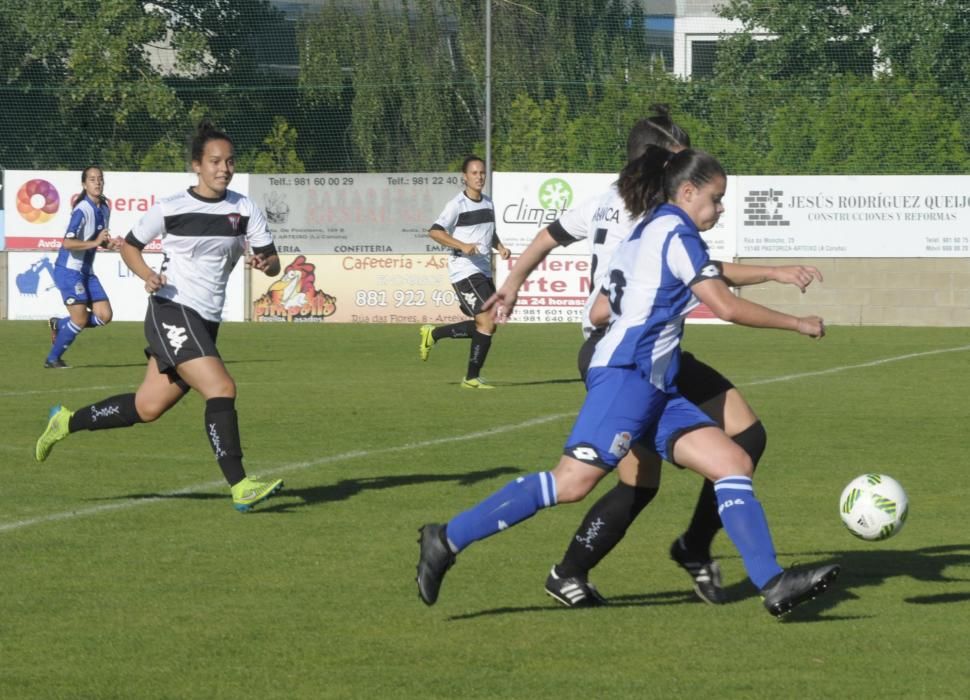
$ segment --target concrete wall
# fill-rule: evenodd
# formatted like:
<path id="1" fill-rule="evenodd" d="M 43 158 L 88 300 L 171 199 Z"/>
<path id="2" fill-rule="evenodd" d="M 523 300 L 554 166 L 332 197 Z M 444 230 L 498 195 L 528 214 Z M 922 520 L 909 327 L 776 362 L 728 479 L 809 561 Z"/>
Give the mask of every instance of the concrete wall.
<path id="1" fill-rule="evenodd" d="M 812 264 L 820 269 L 824 277 L 824 283 L 812 285 L 804 295 L 794 287 L 769 284 L 749 287 L 742 290 L 742 297 L 796 315 L 819 314 L 830 325 L 940 326 L 955 327 L 970 326 L 970 259 L 936 258 L 884 259 L 826 258 L 822 259 L 739 259 L 741 263 L 778 265 L 791 264 Z"/>

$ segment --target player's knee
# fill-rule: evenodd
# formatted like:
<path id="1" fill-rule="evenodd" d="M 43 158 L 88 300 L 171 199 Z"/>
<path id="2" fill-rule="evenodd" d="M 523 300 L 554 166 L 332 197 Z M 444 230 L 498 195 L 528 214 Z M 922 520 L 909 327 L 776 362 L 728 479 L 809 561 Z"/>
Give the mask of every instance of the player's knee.
<path id="1" fill-rule="evenodd" d="M 475 323 L 475 327 L 478 332 L 488 335 L 494 335 L 497 331 L 497 326 L 489 317 L 482 319 L 476 316 Z"/>
<path id="2" fill-rule="evenodd" d="M 111 311 L 104 312 L 96 313 L 95 312 L 95 316 L 99 319 L 101 325 L 107 325 L 112 321 L 113 315 Z"/>
<path id="3" fill-rule="evenodd" d="M 169 406 L 157 401 L 136 398 L 135 407 L 137 415 L 141 422 L 148 423 L 153 422 L 162 416 L 167 410 Z"/>
<path id="4" fill-rule="evenodd" d="M 580 501 L 594 488 L 604 473 L 599 469 L 574 460 L 567 462 L 565 457 L 552 473 L 556 483 L 556 503 L 568 503 Z"/>
<path id="5" fill-rule="evenodd" d="M 731 438 L 735 443 L 741 447 L 751 460 L 754 469 L 756 468 L 766 448 L 767 438 L 766 430 L 760 420 L 758 420 L 747 428 Z"/>

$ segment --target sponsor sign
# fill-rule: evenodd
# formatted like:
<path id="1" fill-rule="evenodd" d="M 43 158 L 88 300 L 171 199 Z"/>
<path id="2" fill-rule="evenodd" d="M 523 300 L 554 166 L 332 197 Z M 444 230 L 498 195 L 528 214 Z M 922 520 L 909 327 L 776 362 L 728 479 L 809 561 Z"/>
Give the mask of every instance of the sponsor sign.
<path id="1" fill-rule="evenodd" d="M 54 316 L 63 316 L 67 313 L 60 293 L 54 283 L 53 276 L 56 253 L 41 251 L 11 252 L 7 254 L 8 274 L 8 319 L 47 319 Z M 109 297 L 115 321 L 144 321 L 147 297 L 143 281 L 130 271 L 116 252 L 100 252 L 95 255 L 94 270 Z M 227 297 L 223 315 L 225 321 L 244 321 L 244 266 L 241 260 L 231 275 L 227 287 Z M 157 271 L 162 261 L 162 255 L 149 253 L 144 256 L 147 263 Z"/>
<path id="2" fill-rule="evenodd" d="M 738 255 L 742 257 L 970 257 L 970 176 L 828 176 L 751 177 L 741 176 L 737 186 L 740 208 L 737 227 Z"/>
<path id="3" fill-rule="evenodd" d="M 250 195 L 266 214 L 278 248 L 282 253 L 307 254 L 410 254 L 444 252 L 428 237 L 428 231 L 448 201 L 462 189 L 461 176 L 454 173 L 401 173 L 397 174 L 324 174 L 250 175 Z"/>
<path id="4" fill-rule="evenodd" d="M 515 253 L 521 253 L 540 230 L 549 225 L 567 210 L 608 189 L 616 179 L 616 174 L 496 172 L 493 177 L 497 230 L 503 243 Z M 724 203 L 726 211 L 714 229 L 703 234 L 710 248 L 711 258 L 718 260 L 733 260 L 736 248 L 736 219 L 737 215 L 735 178 L 729 177 Z M 564 248 L 557 248 L 550 255 L 588 255 L 590 250 L 588 241 L 581 241 Z"/>
<path id="5" fill-rule="evenodd" d="M 27 171 L 7 170 L 3 192 L 6 227 L 5 250 L 55 250 L 59 248 L 70 219 L 72 197 L 81 192 L 80 171 Z M 197 178 L 194 173 L 146 173 L 105 171 L 105 194 L 111 206 L 110 229 L 113 235 L 124 237 L 156 201 L 179 190 L 196 184 Z M 237 174 L 233 179 L 231 189 L 247 195 L 249 175 Z M 155 241 L 145 248 L 150 252 L 160 250 L 160 243 Z"/>
<path id="6" fill-rule="evenodd" d="M 250 306 L 253 320 L 261 322 L 310 323 L 330 322 L 373 323 L 444 324 L 467 320 L 459 309 L 457 299 L 447 276 L 447 255 L 304 255 L 281 255 L 282 270 L 280 275 L 271 279 L 259 272 L 252 272 Z"/>

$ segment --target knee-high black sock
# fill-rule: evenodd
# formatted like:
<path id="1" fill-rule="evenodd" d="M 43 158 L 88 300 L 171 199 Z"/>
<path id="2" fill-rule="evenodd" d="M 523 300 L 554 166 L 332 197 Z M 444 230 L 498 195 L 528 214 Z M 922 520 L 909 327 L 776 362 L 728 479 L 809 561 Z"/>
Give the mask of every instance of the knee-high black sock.
<path id="1" fill-rule="evenodd" d="M 701 556 L 705 559 L 710 559 L 710 546 L 715 536 L 722 526 L 721 520 L 717 513 L 718 505 L 712 482 L 705 480 L 699 495 L 692 519 L 683 536 L 686 549 Z M 747 452 L 756 468 L 766 448 L 767 435 L 762 423 L 759 420 L 731 439 Z"/>
<path id="2" fill-rule="evenodd" d="M 475 330 L 475 324 L 474 320 L 470 320 L 442 326 L 435 327 L 431 334 L 432 337 L 435 342 L 443 338 L 454 338 L 459 339 L 470 338 Z"/>
<path id="3" fill-rule="evenodd" d="M 621 541 L 630 525 L 658 492 L 658 488 L 634 487 L 620 482 L 591 507 L 569 545 L 561 563 L 557 565 L 558 574 L 565 577 L 577 576 L 583 578 Z"/>
<path id="4" fill-rule="evenodd" d="M 472 342 L 470 350 L 468 368 L 466 374 L 466 379 L 471 379 L 479 377 L 481 369 L 484 365 L 492 340 L 492 336 L 476 330 L 472 333 Z"/>
<path id="5" fill-rule="evenodd" d="M 246 477 L 242 462 L 242 453 L 237 414 L 234 405 L 235 398 L 219 397 L 206 400 L 205 421 L 206 432 L 218 463 L 228 483 L 231 487 Z"/>
<path id="6" fill-rule="evenodd" d="M 129 393 L 111 397 L 101 401 L 76 410 L 69 421 L 69 431 L 73 433 L 82 430 L 96 430 L 125 427 L 144 422 L 135 409 L 135 393 Z"/>

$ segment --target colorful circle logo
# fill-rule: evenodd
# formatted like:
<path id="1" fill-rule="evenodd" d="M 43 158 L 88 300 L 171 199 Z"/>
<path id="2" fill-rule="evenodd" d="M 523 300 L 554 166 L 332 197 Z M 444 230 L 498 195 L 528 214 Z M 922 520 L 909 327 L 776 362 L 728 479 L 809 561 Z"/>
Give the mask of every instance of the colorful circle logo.
<path id="1" fill-rule="evenodd" d="M 563 210 L 569 207 L 572 202 L 573 196 L 573 192 L 571 186 L 564 180 L 560 178 L 552 178 L 543 182 L 540 186 L 538 196 L 540 204 L 545 208 Z"/>
<path id="2" fill-rule="evenodd" d="M 54 185 L 44 179 L 33 179 L 28 181 L 19 189 L 16 199 L 17 212 L 28 222 L 40 224 L 45 223 L 54 217 L 59 208 L 59 194 Z"/>

